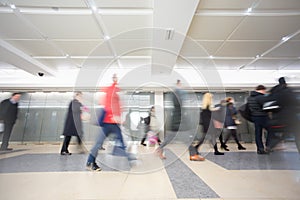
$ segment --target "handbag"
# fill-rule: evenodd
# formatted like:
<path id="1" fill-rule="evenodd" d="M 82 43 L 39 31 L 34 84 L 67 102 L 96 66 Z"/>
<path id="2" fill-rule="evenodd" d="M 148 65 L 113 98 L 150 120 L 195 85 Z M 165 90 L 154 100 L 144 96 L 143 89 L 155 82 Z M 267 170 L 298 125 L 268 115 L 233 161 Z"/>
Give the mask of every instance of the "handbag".
<path id="1" fill-rule="evenodd" d="M 237 125 L 240 125 L 242 122 L 238 119 L 234 119 L 234 123 Z"/>
<path id="2" fill-rule="evenodd" d="M 223 127 L 223 123 L 213 119 L 213 123 L 215 128 L 218 129 L 222 129 Z"/>

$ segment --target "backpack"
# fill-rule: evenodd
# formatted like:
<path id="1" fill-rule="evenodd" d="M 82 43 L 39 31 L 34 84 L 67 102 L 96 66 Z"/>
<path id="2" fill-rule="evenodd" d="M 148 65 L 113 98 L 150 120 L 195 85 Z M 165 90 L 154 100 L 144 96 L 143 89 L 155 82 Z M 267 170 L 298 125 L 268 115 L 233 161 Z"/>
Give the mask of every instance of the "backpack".
<path id="1" fill-rule="evenodd" d="M 238 110 L 242 117 L 248 121 L 253 122 L 253 120 L 251 118 L 251 111 L 250 111 L 248 103 L 246 103 L 242 105 L 238 108 Z"/>

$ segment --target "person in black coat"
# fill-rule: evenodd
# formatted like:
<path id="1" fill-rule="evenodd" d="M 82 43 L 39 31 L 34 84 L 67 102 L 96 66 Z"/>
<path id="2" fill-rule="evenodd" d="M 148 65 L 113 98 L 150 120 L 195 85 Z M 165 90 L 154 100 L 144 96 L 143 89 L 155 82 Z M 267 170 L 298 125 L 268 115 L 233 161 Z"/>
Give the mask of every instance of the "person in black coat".
<path id="1" fill-rule="evenodd" d="M 263 105 L 268 97 L 264 94 L 266 94 L 266 87 L 262 85 L 258 85 L 255 90 L 250 92 L 250 96 L 247 98 L 247 102 L 250 110 L 251 112 L 251 118 L 254 123 L 255 127 L 255 140 L 257 148 L 257 154 L 266 154 L 270 153 L 266 150 L 262 140 L 263 133 L 263 129 L 267 130 L 267 132 L 266 147 L 268 147 L 269 146 L 270 138 L 274 136 L 270 127 L 268 113 L 263 110 Z"/>
<path id="2" fill-rule="evenodd" d="M 280 109 L 271 111 L 271 120 L 270 124 L 273 131 L 274 132 L 292 133 L 295 135 L 296 143 L 299 153 L 300 151 L 300 135 L 299 131 L 300 127 L 299 124 L 299 120 L 297 116 L 300 112 L 299 107 L 299 101 L 296 96 L 295 92 L 287 86 L 284 76 L 278 79 L 279 84 L 273 87 L 270 91 L 269 100 L 275 100 Z M 269 145 L 270 151 L 282 138 L 278 138 L 274 137 L 274 138 L 270 146 Z M 283 127 L 282 129 L 278 127 Z"/>
<path id="3" fill-rule="evenodd" d="M 71 154 L 68 149 L 69 144 L 72 136 L 76 136 L 78 141 L 78 144 L 81 145 L 82 143 L 81 138 L 83 135 L 83 131 L 81 115 L 82 111 L 81 109 L 83 105 L 82 104 L 81 102 L 82 98 L 82 93 L 80 92 L 76 92 L 74 98 L 70 103 L 69 105 L 65 123 L 63 132 L 64 138 L 63 145 L 61 149 L 61 155 L 71 155 Z"/>
<path id="4" fill-rule="evenodd" d="M 9 142 L 9 141 L 13 127 L 17 119 L 18 111 L 18 102 L 21 96 L 21 94 L 19 93 L 13 93 L 11 97 L 11 98 L 3 100 L 0 105 L 0 120 L 3 120 L 4 125 L 3 140 L 2 138 L 1 150 L 12 150 L 12 148 L 8 148 Z"/>

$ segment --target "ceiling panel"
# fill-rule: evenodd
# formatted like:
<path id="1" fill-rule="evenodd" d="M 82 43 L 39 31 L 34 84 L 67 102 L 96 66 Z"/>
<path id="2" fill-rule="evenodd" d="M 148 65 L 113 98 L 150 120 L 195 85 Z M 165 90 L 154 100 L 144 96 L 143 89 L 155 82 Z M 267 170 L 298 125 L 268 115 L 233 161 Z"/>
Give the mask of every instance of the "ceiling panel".
<path id="1" fill-rule="evenodd" d="M 46 0 L 10 0 L 8 1 L 17 6 L 21 6 L 40 7 L 71 7 L 69 8 L 75 7 L 73 8 L 81 7 L 85 7 L 85 3 L 84 0 Z"/>
<path id="2" fill-rule="evenodd" d="M 213 9 L 221 9 L 223 10 L 228 9 L 232 10 L 241 9 L 246 9 L 252 5 L 256 0 L 218 0 L 201 0 L 198 6 L 197 10 L 208 9 L 208 10 Z"/>
<path id="3" fill-rule="evenodd" d="M 8 42 L 25 53 L 31 56 L 63 56 L 61 52 L 58 49 L 53 46 L 48 42 L 44 40 L 10 40 L 6 42 Z"/>
<path id="4" fill-rule="evenodd" d="M 216 67 L 216 68 L 221 69 L 238 69 L 239 67 L 244 65 L 250 62 L 252 60 L 248 59 L 214 59 L 214 63 Z"/>
<path id="5" fill-rule="evenodd" d="M 94 1 L 98 7 L 103 8 L 103 7 L 106 8 L 153 8 L 153 2 L 154 0 L 118 0 L 94 0 Z"/>
<path id="6" fill-rule="evenodd" d="M 153 20 L 152 15 L 146 15 L 138 16 L 134 15 L 120 16 L 110 16 L 104 15 L 106 16 L 102 16 L 103 21 L 105 24 L 106 29 L 110 37 L 117 37 L 119 38 L 123 36 L 127 38 L 131 36 L 129 35 L 132 34 L 137 38 L 143 38 L 151 36 L 148 31 L 150 26 L 151 28 L 153 24 Z M 142 33 L 147 33 L 146 35 L 142 35 Z M 143 29 L 141 30 L 135 30 L 137 29 Z"/>
<path id="7" fill-rule="evenodd" d="M 267 50 L 274 46 L 278 42 L 266 41 L 259 42 L 243 41 L 232 41 L 230 42 L 226 42 L 223 47 L 219 50 L 217 54 L 212 56 L 236 57 L 254 57 L 263 53 Z"/>
<path id="8" fill-rule="evenodd" d="M 25 17 L 29 19 L 42 33 L 49 37 L 53 39 L 99 39 L 103 38 L 103 37 L 92 15 L 47 15 L 49 14 L 41 15 L 34 15 L 26 14 Z"/>
<path id="9" fill-rule="evenodd" d="M 286 42 L 265 56 L 270 57 L 299 57 L 300 59 L 300 41 L 288 41 Z"/>
<path id="10" fill-rule="evenodd" d="M 53 59 L 36 59 L 49 67 L 52 67 L 54 69 L 61 70 L 70 69 L 68 70 L 74 69 L 78 69 L 79 65 L 79 63 L 73 61 L 66 58 L 57 58 Z"/>
<path id="11" fill-rule="evenodd" d="M 11 13 L 12 14 L 4 13 L 0 13 L 0 37 L 4 39 L 12 39 L 10 38 L 17 39 L 21 39 L 19 38 L 26 39 L 40 39 L 42 38 L 39 33 L 33 30 L 23 21 L 15 15 Z"/>
<path id="12" fill-rule="evenodd" d="M 129 55 L 127 54 L 133 55 L 150 56 L 151 54 L 152 44 L 152 40 L 113 40 L 112 42 L 118 56 L 119 55 Z"/>
<path id="13" fill-rule="evenodd" d="M 93 50 L 103 43 L 103 40 L 85 40 L 79 41 L 75 40 L 69 40 L 65 41 L 54 41 L 57 46 L 61 48 L 65 53 L 71 56 L 87 56 L 91 54 Z"/>
<path id="14" fill-rule="evenodd" d="M 189 36 L 196 40 L 225 40 L 237 25 L 239 24 L 243 17 L 229 17 L 221 16 L 223 17 L 198 16 L 194 16 L 191 26 L 189 30 L 188 35 Z"/>
<path id="15" fill-rule="evenodd" d="M 279 40 L 283 37 L 288 35 L 294 33 L 300 29 L 300 15 L 298 16 L 281 16 L 261 17 L 255 16 L 247 17 L 242 23 L 239 27 L 230 38 L 230 40 Z"/>
<path id="16" fill-rule="evenodd" d="M 249 68 L 263 69 L 272 70 L 278 70 L 284 68 L 289 65 L 294 63 L 298 60 L 296 59 L 260 59 L 250 65 L 247 66 L 247 70 Z M 300 66 L 298 66 L 298 69 L 300 69 Z"/>
<path id="17" fill-rule="evenodd" d="M 194 57 L 198 56 L 203 57 L 208 57 L 209 55 L 213 55 L 216 50 L 220 47 L 223 42 L 217 42 L 211 41 L 213 42 L 207 41 L 200 41 L 186 40 L 184 43 L 180 53 L 180 55 L 185 56 L 190 56 Z"/>
<path id="18" fill-rule="evenodd" d="M 261 0 L 263 1 L 259 1 L 259 2 L 255 8 L 256 9 L 261 9 L 265 10 L 274 9 L 286 10 L 288 9 L 295 10 L 300 9 L 300 1 L 298 0 L 265 0 Z"/>

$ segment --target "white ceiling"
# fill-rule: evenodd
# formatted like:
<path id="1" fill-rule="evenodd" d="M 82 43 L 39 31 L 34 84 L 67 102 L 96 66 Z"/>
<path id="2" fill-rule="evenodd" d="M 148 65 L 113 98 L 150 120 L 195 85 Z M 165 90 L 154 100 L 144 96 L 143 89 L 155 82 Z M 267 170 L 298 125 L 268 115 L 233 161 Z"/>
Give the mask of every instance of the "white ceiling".
<path id="1" fill-rule="evenodd" d="M 0 7 L 0 87 L 6 87 L 16 85 L 34 84 L 33 80 L 37 79 L 37 72 L 45 73 L 44 80 L 39 79 L 39 83 L 51 80 L 60 79 L 64 73 L 74 76 L 84 68 L 95 71 L 89 72 L 98 75 L 108 66 L 116 68 L 125 72 L 135 68 L 146 66 L 150 67 L 149 76 L 168 76 L 175 70 L 195 68 L 199 70 L 217 70 L 224 81 L 222 72 L 237 74 L 245 74 L 265 73 L 269 76 L 264 80 L 256 80 L 256 76 L 246 79 L 254 83 L 269 82 L 282 75 L 291 75 L 296 85 L 300 80 L 300 0 L 294 0 L 125 0 L 1 0 Z M 231 76 L 237 85 L 241 81 L 241 77 Z M 59 80 L 58 85 L 66 81 L 69 86 L 74 82 L 65 80 Z M 282 39 L 287 36 L 287 40 Z"/>

